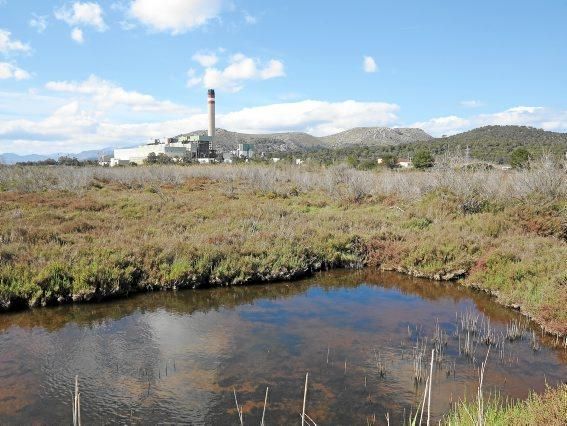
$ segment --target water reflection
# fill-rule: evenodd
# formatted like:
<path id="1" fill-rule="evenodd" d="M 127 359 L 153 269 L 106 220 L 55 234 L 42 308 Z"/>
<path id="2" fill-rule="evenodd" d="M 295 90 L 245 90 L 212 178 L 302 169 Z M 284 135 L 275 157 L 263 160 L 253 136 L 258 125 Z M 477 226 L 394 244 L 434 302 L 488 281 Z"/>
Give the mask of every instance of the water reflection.
<path id="1" fill-rule="evenodd" d="M 476 392 L 476 366 L 459 354 L 455 326 L 455 313 L 469 310 L 486 315 L 497 332 L 505 329 L 505 324 L 519 316 L 490 302 L 487 297 L 456 286 L 369 271 L 349 272 L 324 273 L 314 279 L 293 283 L 142 295 L 109 303 L 34 310 L 0 316 L 0 418 L 2 423 L 69 423 L 71 416 L 71 393 L 75 373 L 80 376 L 83 419 L 91 423 L 146 423 L 171 422 L 199 424 L 234 424 L 237 419 L 233 393 L 234 387 L 244 408 L 244 418 L 259 424 L 266 386 L 271 387 L 266 424 L 286 424 L 298 420 L 302 402 L 302 389 L 305 372 L 310 371 L 308 414 L 319 423 L 347 424 L 364 423 L 372 415 L 382 419 L 387 411 L 394 424 L 408 415 L 423 392 L 423 385 L 414 386 L 411 349 L 417 337 L 432 336 L 436 320 L 448 334 L 447 362 L 435 369 L 433 409 L 436 418 L 449 408 L 450 402 Z M 504 359 L 491 353 L 486 379 L 487 389 L 512 397 L 525 397 L 530 389 L 543 390 L 545 383 L 554 384 L 567 377 L 565 351 L 548 348 L 538 335 L 542 350 L 533 352 L 528 338 L 506 345 Z M 480 345 L 477 358 L 483 358 L 487 347 Z M 383 377 L 379 373 L 378 360 L 385 370 Z"/>

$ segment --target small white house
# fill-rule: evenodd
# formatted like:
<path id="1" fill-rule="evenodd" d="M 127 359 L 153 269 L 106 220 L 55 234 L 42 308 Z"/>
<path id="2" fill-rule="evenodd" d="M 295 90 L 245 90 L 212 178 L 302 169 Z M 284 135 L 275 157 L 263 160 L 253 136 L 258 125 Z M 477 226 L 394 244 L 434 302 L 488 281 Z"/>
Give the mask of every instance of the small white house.
<path id="1" fill-rule="evenodd" d="M 296 159 L 295 160 L 295 164 L 299 166 L 303 164 L 305 161 L 302 159 L 298 159 L 300 158 Z"/>
<path id="2" fill-rule="evenodd" d="M 410 168 L 413 166 L 412 161 L 411 159 L 399 159 L 397 162 L 397 166 L 403 168 Z"/>
<path id="3" fill-rule="evenodd" d="M 276 163 L 280 161 L 281 159 L 282 158 L 273 157 L 272 159 L 273 163 Z"/>

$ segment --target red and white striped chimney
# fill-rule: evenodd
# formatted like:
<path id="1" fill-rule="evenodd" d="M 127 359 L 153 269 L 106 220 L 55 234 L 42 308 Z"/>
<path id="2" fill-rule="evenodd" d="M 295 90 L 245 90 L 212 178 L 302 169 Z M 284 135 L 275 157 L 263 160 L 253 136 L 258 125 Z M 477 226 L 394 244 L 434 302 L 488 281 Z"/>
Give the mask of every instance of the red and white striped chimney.
<path id="1" fill-rule="evenodd" d="M 214 89 L 209 89 L 208 92 L 208 136 L 214 139 L 215 133 L 215 93 Z"/>

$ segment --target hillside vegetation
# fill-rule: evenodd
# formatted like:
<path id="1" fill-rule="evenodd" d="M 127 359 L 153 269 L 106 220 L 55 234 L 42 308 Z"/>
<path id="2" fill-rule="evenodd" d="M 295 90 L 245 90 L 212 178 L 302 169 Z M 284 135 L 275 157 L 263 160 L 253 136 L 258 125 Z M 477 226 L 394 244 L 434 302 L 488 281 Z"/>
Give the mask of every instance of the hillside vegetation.
<path id="1" fill-rule="evenodd" d="M 536 158 L 548 153 L 556 158 L 563 158 L 567 152 L 567 133 L 559 133 L 523 126 L 486 126 L 452 136 L 432 140 L 425 143 L 417 143 L 412 146 L 405 145 L 397 147 L 389 152 L 396 154 L 408 152 L 412 153 L 421 148 L 427 148 L 437 155 L 449 152 L 464 154 L 467 147 L 470 147 L 470 157 L 485 161 L 497 163 L 510 163 L 511 154 L 518 148 L 525 148 Z"/>
<path id="2" fill-rule="evenodd" d="M 507 172 L 484 172 L 435 168 L 432 172 L 364 172 L 341 166 L 327 169 L 267 166 L 159 166 L 115 169 L 60 167 L 0 167 L 0 304 L 4 309 L 76 301 L 98 300 L 144 290 L 229 285 L 297 278 L 325 268 L 371 266 L 437 279 L 461 279 L 462 284 L 492 292 L 501 303 L 518 307 L 553 333 L 567 334 L 567 182 L 565 171 L 550 163 L 541 163 L 528 170 Z"/>
<path id="3" fill-rule="evenodd" d="M 419 152 L 424 150 L 430 152 L 437 157 L 464 157 L 468 146 L 471 160 L 479 160 L 497 164 L 510 164 L 514 152 L 520 148 L 525 148 L 533 159 L 546 155 L 559 160 L 564 159 L 567 151 L 567 134 L 550 132 L 532 128 L 519 126 L 488 126 L 449 137 L 395 144 L 372 145 L 363 143 L 359 144 L 344 144 L 333 148 L 322 146 L 316 146 L 287 153 L 283 157 L 305 159 L 317 164 L 330 165 L 348 161 L 360 168 L 376 168 L 378 158 L 412 158 Z"/>

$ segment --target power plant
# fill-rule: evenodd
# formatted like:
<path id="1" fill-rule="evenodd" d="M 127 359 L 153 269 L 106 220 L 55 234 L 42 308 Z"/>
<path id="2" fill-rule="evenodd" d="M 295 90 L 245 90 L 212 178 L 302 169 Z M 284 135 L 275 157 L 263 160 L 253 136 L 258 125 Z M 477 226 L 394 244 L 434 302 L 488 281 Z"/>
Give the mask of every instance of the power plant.
<path id="1" fill-rule="evenodd" d="M 114 156 L 110 161 L 110 166 L 114 166 L 134 164 L 143 164 L 149 162 L 149 157 L 167 156 L 175 161 L 183 162 L 192 161 L 196 161 L 200 163 L 212 163 L 218 161 L 217 158 L 223 159 L 223 155 L 218 155 L 214 148 L 215 128 L 215 93 L 214 89 L 209 89 L 207 98 L 208 110 L 208 129 L 206 137 L 202 135 L 182 136 L 176 138 L 166 137 L 152 140 L 150 143 L 134 148 L 114 149 Z M 245 154 L 248 159 L 253 152 L 253 146 L 248 146 Z"/>

